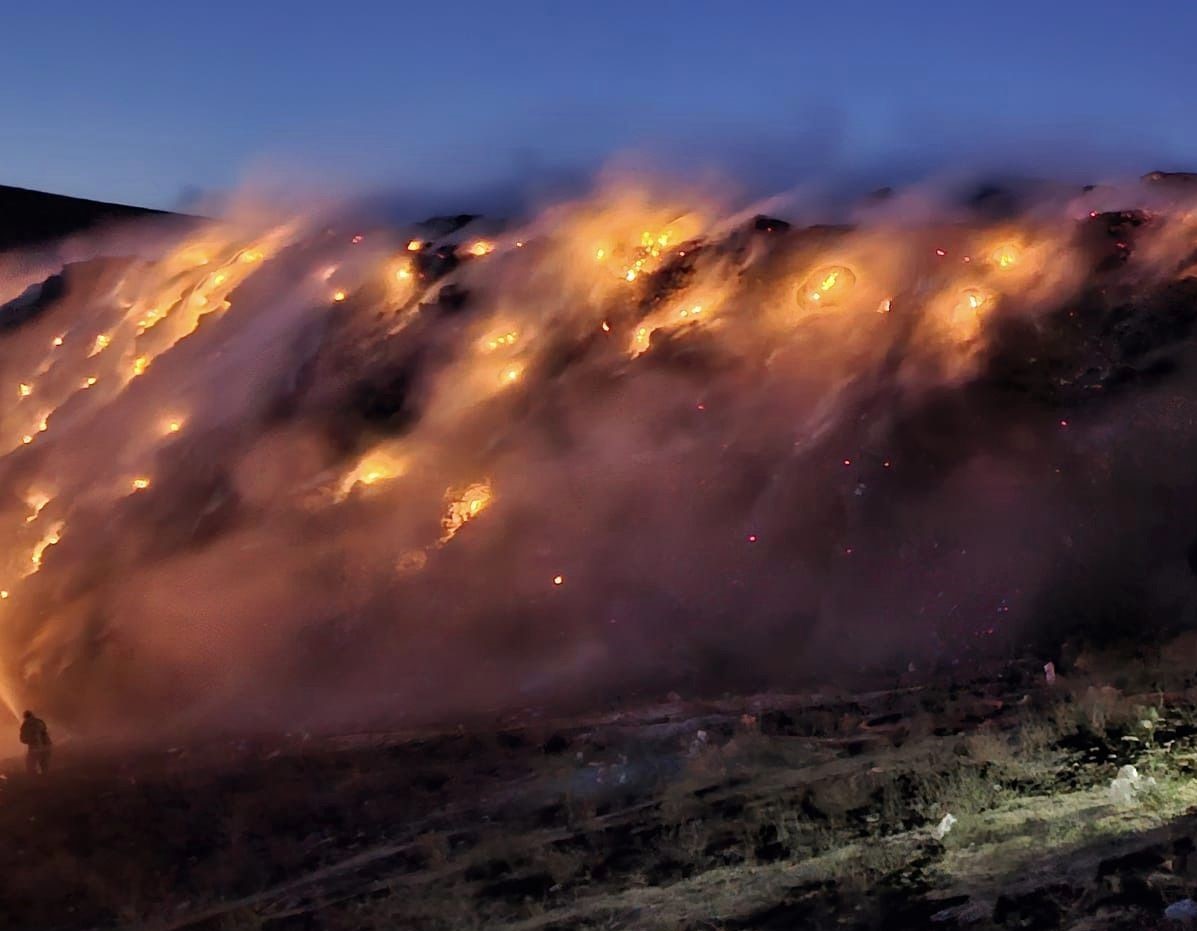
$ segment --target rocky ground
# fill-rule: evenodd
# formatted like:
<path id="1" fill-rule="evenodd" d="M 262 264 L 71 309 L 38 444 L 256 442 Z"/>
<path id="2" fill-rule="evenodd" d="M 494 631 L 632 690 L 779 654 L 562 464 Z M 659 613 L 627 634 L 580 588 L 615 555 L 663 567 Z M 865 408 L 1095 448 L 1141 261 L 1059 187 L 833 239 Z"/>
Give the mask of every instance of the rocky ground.
<path id="1" fill-rule="evenodd" d="M 383 734 L 216 743 L 136 753 L 94 745 L 62 746 L 51 777 L 31 780 L 14 764 L 0 785 L 0 925 L 14 928 L 277 929 L 548 929 L 1033 928 L 1147 928 L 1171 926 L 1166 907 L 1197 893 L 1197 697 L 1186 674 L 1197 651 L 1183 644 L 1150 660 L 1086 658 L 1051 685 L 1033 661 L 920 680 L 917 672 L 878 691 L 687 700 L 675 696 L 655 706 L 557 722 L 528 711 L 493 727 L 434 734 Z M 1111 797 L 1110 781 L 1130 763 L 1143 779 L 1121 802 Z M 949 813 L 957 820 L 942 837 L 935 830 Z"/>

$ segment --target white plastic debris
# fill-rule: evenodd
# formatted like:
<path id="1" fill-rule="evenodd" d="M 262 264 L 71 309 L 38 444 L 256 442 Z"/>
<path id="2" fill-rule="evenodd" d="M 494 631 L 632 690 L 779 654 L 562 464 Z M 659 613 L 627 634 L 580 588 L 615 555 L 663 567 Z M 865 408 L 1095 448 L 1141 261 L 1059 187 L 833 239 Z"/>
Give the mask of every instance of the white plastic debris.
<path id="1" fill-rule="evenodd" d="M 1164 911 L 1165 918 L 1175 921 L 1182 922 L 1187 925 L 1197 921 L 1197 902 L 1187 898 L 1171 904 Z"/>
<path id="2" fill-rule="evenodd" d="M 933 830 L 932 833 L 936 840 L 942 841 L 958 821 L 956 817 L 948 812 Z"/>
<path id="3" fill-rule="evenodd" d="M 1136 803 L 1141 792 L 1152 789 L 1157 785 L 1153 777 L 1142 778 L 1133 765 L 1125 765 L 1119 769 L 1117 776 L 1111 782 L 1108 790 L 1110 801 L 1119 805 L 1128 805 Z"/>
<path id="4" fill-rule="evenodd" d="M 1054 662 L 1049 661 L 1043 667 L 1047 684 L 1053 684 L 1056 680 L 1056 672 Z"/>

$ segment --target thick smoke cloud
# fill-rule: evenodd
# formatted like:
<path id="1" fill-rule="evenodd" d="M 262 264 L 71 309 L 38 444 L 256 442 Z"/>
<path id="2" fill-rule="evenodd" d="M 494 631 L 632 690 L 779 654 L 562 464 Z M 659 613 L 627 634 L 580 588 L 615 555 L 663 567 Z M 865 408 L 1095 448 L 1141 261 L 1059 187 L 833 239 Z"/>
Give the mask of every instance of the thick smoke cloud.
<path id="1" fill-rule="evenodd" d="M 801 228 L 695 194 L 648 194 L 623 181 L 501 229 L 465 215 L 400 229 L 344 222 L 345 211 L 234 210 L 222 221 L 124 228 L 4 265 L 0 367 L 0 515 L 10 539 L 0 571 L 5 702 L 43 706 L 84 734 L 152 726 L 241 728 L 437 720 L 541 701 L 586 703 L 637 690 L 784 687 L 816 679 L 846 681 L 870 664 L 949 663 L 1064 636 L 1187 622 L 1194 604 L 1187 554 L 1194 528 L 1194 407 L 1187 343 L 1197 301 L 1191 267 L 1197 224 L 1183 183 L 1167 180 L 1087 191 L 1037 188 L 1031 200 L 953 204 L 931 187 L 859 206 L 852 225 Z"/>

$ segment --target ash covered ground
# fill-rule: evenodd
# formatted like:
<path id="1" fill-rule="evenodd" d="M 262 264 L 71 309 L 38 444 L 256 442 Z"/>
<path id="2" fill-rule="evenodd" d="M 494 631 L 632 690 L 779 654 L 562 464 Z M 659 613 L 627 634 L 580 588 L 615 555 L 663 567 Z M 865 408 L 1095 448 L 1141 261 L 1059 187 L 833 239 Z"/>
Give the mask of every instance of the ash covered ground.
<path id="1" fill-rule="evenodd" d="M 731 206 L 706 192 L 663 192 L 623 180 L 515 222 L 464 215 L 384 227 L 342 210 L 240 202 L 219 220 L 145 216 L 0 252 L 0 519 L 9 531 L 0 566 L 2 697 L 10 710 L 37 707 L 60 741 L 53 775 L 36 781 L 14 771 L 1 789 L 10 848 L 0 895 L 16 927 L 340 927 L 703 928 L 1148 926 L 1191 889 L 1191 647 L 1197 584 L 1192 327 L 1197 315 L 1197 201 L 1190 176 L 1155 174 L 1121 185 L 982 191 L 964 199 L 939 187 L 887 193 L 844 209 L 833 226 L 786 213 L 784 201 Z M 1125 764 L 1156 781 L 1128 803 L 1113 802 L 1106 787 Z M 932 830 L 947 813 L 960 820 L 941 838 Z"/>

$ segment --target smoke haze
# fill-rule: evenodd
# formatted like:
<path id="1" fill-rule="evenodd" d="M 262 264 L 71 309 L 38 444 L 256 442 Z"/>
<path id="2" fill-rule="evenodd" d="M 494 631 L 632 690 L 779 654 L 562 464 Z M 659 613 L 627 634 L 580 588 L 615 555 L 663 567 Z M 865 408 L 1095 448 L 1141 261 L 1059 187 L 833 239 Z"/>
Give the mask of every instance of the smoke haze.
<path id="1" fill-rule="evenodd" d="M 1164 178 L 1087 190 L 1043 184 L 962 204 L 947 185 L 926 185 L 838 210 L 843 226 L 803 226 L 816 212 L 807 194 L 747 205 L 700 190 L 669 190 L 618 174 L 588 193 L 503 225 L 465 216 L 406 226 L 379 225 L 376 211 L 236 199 L 221 218 L 180 228 L 149 220 L 2 259 L 0 291 L 0 520 L 8 530 L 0 571 L 4 702 L 45 708 L 83 734 L 130 726 L 339 726 L 364 719 L 426 721 L 535 702 L 592 702 L 628 690 L 758 688 L 851 676 L 868 664 L 946 663 L 1065 635 L 1188 623 L 1195 601 L 1187 554 L 1196 526 L 1192 454 L 1197 451 L 1189 336 L 1197 305 L 1197 212 L 1184 179 Z"/>

